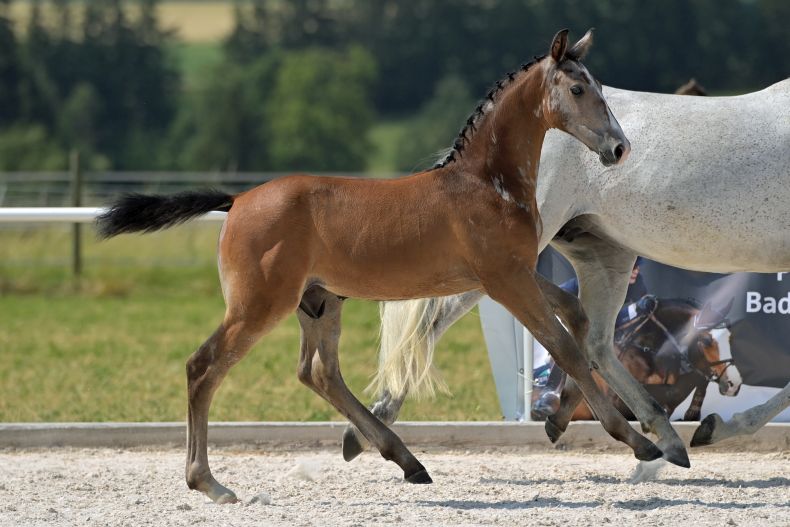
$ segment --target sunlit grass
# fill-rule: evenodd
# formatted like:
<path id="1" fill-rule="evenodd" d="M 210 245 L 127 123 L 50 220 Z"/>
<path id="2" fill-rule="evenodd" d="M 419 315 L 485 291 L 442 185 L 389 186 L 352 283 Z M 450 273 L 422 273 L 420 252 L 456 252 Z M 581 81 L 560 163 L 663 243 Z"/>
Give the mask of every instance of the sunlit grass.
<path id="1" fill-rule="evenodd" d="M 84 253 L 84 275 L 78 283 L 69 273 L 70 229 L 63 227 L 0 230 L 0 421 L 144 421 L 183 420 L 185 413 L 185 360 L 220 323 L 224 310 L 214 263 L 218 224 L 194 224 L 150 236 L 123 236 L 100 244 L 86 231 Z M 230 373 L 215 397 L 211 420 L 340 420 L 340 416 L 331 406 L 298 382 L 295 374 L 299 345 L 298 325 L 294 315 L 268 335 Z M 477 313 L 473 312 L 456 324 L 440 344 L 435 358 L 454 394 L 433 400 L 407 403 L 403 419 L 470 420 L 498 419 L 500 415 Z M 378 304 L 349 300 L 344 310 L 341 360 L 344 376 L 352 390 L 366 403 L 371 398 L 363 393 L 377 364 Z"/>
<path id="2" fill-rule="evenodd" d="M 175 32 L 178 38 L 187 42 L 216 42 L 226 37 L 232 30 L 234 23 L 234 2 L 219 0 L 167 0 L 160 2 L 157 10 L 161 27 Z M 11 3 L 10 17 L 17 27 L 24 30 L 29 22 L 32 6 L 32 1 Z M 81 24 L 85 5 L 90 0 L 72 0 L 72 19 Z M 41 13 L 45 23 L 53 25 L 57 23 L 56 13 L 48 2 L 41 6 Z M 126 2 L 126 15 L 135 20 L 139 13 L 138 2 Z"/>

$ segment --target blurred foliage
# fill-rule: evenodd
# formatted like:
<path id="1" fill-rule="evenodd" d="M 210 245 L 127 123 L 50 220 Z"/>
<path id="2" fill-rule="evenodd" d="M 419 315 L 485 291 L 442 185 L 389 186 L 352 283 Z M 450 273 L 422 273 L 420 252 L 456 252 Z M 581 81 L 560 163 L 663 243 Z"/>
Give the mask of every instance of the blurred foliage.
<path id="1" fill-rule="evenodd" d="M 369 88 L 375 78 L 375 64 L 369 53 L 358 47 L 353 47 L 341 54 L 317 48 L 289 53 L 284 57 L 267 110 L 266 122 L 270 124 L 270 166 L 275 170 L 301 170 L 324 171 L 361 170 L 365 167 L 368 148 L 366 133 L 374 118 Z"/>
<path id="2" fill-rule="evenodd" d="M 236 25 L 209 61 L 185 52 L 176 35 L 160 28 L 157 15 L 158 0 L 74 2 L 67 0 L 30 0 L 31 12 L 25 28 L 14 27 L 9 14 L 12 0 L 0 0 L 0 131 L 27 145 L 43 141 L 57 150 L 82 149 L 89 166 L 122 169 L 267 170 L 356 170 L 377 156 L 365 139 L 374 120 L 411 117 L 398 151 L 399 168 L 408 168 L 451 141 L 461 118 L 473 108 L 455 109 L 472 94 L 480 94 L 506 71 L 544 51 L 556 30 L 569 26 L 576 37 L 591 26 L 597 29 L 596 45 L 586 64 L 605 83 L 628 89 L 670 92 L 693 76 L 716 93 L 736 93 L 760 88 L 787 77 L 790 70 L 790 3 L 785 0 L 668 0 L 659 3 L 634 0 L 458 0 L 451 2 L 436 0 L 253 0 L 235 3 Z M 174 58 L 190 57 L 207 65 L 184 83 Z M 29 166 L 27 162 L 1 159 L 1 166 Z M 45 155 L 40 168 L 52 166 L 51 156 Z"/>
<path id="3" fill-rule="evenodd" d="M 46 7 L 55 13 L 55 24 L 44 25 L 42 11 L 45 2 L 33 0 L 30 17 L 21 42 L 18 35 L 10 38 L 0 29 L 0 55 L 15 54 L 20 67 L 14 69 L 15 75 L 3 77 L 3 91 L 15 92 L 19 100 L 16 118 L 2 120 L 0 126 L 27 124 L 43 127 L 48 138 L 64 150 L 78 148 L 84 151 L 88 166 L 103 167 L 110 159 L 114 168 L 147 168 L 153 158 L 147 148 L 139 148 L 140 138 L 145 135 L 147 143 L 152 144 L 165 135 L 175 114 L 179 83 L 175 66 L 169 62 L 162 48 L 171 36 L 158 27 L 155 13 L 156 1 L 144 0 L 139 3 L 140 14 L 133 21 L 127 17 L 121 1 L 89 2 L 79 6 L 62 0 L 49 2 Z M 7 9 L 0 9 L 0 28 L 10 28 Z M 81 16 L 74 17 L 72 11 L 82 9 Z"/>
<path id="4" fill-rule="evenodd" d="M 182 104 L 181 111 L 171 133 L 171 149 L 175 154 L 174 164 L 179 168 L 224 171 L 267 169 L 269 160 L 267 144 L 269 126 L 265 119 L 265 111 L 282 57 L 272 52 L 249 64 L 223 62 L 212 69 L 210 77 Z"/>
<path id="5" fill-rule="evenodd" d="M 60 146 L 48 136 L 45 128 L 40 125 L 25 125 L 19 124 L 0 130 L 0 170 L 5 171 L 46 170 L 55 170 L 62 169 L 67 163 L 67 154 Z"/>
<path id="6" fill-rule="evenodd" d="M 419 111 L 402 131 L 397 146 L 397 169 L 406 172 L 411 172 L 432 167 L 451 143 L 451 138 L 459 132 L 474 107 L 475 102 L 465 82 L 457 75 L 450 75 L 439 81 L 433 96 Z"/>
<path id="7" fill-rule="evenodd" d="M 341 51 L 319 48 L 269 52 L 256 59 L 242 62 L 225 62 L 217 67 L 208 81 L 184 110 L 173 131 L 172 139 L 175 150 L 181 153 L 176 162 L 180 168 L 227 171 L 290 170 L 335 171 L 364 169 L 368 150 L 366 134 L 374 118 L 370 87 L 375 78 L 375 64 L 370 54 L 357 46 Z"/>

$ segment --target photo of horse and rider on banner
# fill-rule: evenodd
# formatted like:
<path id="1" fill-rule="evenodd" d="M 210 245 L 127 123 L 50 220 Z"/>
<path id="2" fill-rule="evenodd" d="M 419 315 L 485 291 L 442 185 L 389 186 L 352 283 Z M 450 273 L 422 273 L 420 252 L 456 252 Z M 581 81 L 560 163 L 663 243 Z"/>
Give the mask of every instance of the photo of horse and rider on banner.
<path id="1" fill-rule="evenodd" d="M 693 421 L 714 412 L 726 419 L 767 400 L 790 382 L 790 326 L 787 322 L 790 315 L 790 273 L 755 273 L 721 274 L 694 272 L 672 267 L 640 257 L 635 262 L 623 306 L 616 317 L 614 345 L 619 359 L 674 420 Z M 523 420 L 523 388 L 514 372 L 523 371 L 523 339 L 517 341 L 510 325 L 518 323 L 503 309 L 488 302 L 481 305 L 481 316 L 504 416 L 513 420 Z M 542 420 L 558 411 L 561 392 L 566 376 L 538 341 L 534 341 L 530 420 Z M 578 282 L 572 267 L 557 251 L 549 248 L 539 258 L 538 271 L 566 291 L 578 295 Z M 574 421 L 596 418 L 587 405 L 582 402 L 573 415 Z M 613 392 L 607 390 L 620 411 L 631 420 L 635 416 Z M 790 421 L 790 408 L 775 416 L 774 421 Z"/>

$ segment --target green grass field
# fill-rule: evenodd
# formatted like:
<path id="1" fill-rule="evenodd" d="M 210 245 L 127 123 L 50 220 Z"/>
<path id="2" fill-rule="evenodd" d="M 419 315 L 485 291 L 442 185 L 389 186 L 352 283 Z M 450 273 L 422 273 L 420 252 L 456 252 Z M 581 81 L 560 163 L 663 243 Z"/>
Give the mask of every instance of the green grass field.
<path id="1" fill-rule="evenodd" d="M 195 224 L 148 236 L 124 236 L 98 244 L 89 233 L 85 241 L 85 274 L 78 285 L 69 274 L 69 226 L 4 229 L 0 231 L 0 421 L 140 421 L 183 420 L 185 413 L 185 360 L 219 323 L 224 310 L 214 264 L 218 225 Z M 232 370 L 215 397 L 211 415 L 212 420 L 341 420 L 341 415 L 296 380 L 295 372 L 298 355 L 298 324 L 293 316 L 258 343 L 245 359 Z M 473 312 L 456 324 L 441 342 L 435 358 L 454 395 L 406 404 L 403 419 L 472 420 L 498 419 L 500 415 L 477 313 Z M 344 376 L 352 390 L 366 403 L 371 398 L 362 392 L 375 369 L 378 316 L 377 303 L 349 300 L 345 309 L 341 353 Z"/>

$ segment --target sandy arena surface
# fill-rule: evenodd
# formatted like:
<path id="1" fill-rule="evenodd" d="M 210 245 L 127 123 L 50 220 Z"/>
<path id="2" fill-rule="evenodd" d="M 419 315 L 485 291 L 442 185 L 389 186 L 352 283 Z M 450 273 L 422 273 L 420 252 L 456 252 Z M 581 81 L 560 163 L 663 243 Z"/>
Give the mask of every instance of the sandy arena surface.
<path id="1" fill-rule="evenodd" d="M 584 525 L 660 525 L 675 526 L 790 525 L 790 452 L 758 454 L 692 452 L 692 470 L 666 468 L 654 482 L 635 484 L 627 483 L 635 461 L 625 454 L 562 452 L 522 452 L 513 450 L 458 452 L 436 451 L 416 452 L 433 477 L 434 485 L 412 485 L 403 482 L 398 468 L 370 452 L 347 464 L 336 450 L 267 453 L 256 450 L 226 449 L 209 452 L 216 479 L 234 489 L 243 503 L 221 506 L 210 503 L 199 493 L 188 490 L 183 480 L 183 450 L 54 449 L 54 450 L 0 450 L 0 525 L 192 526 L 301 525 L 337 526 L 398 525 L 444 526 L 497 525 L 579 526 Z M 252 500 L 265 492 L 263 501 Z"/>

